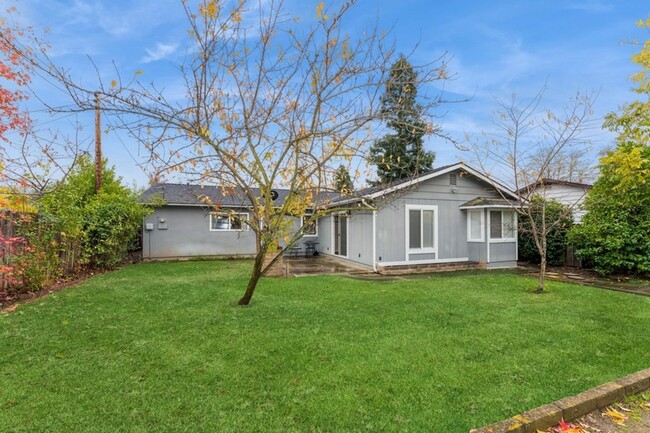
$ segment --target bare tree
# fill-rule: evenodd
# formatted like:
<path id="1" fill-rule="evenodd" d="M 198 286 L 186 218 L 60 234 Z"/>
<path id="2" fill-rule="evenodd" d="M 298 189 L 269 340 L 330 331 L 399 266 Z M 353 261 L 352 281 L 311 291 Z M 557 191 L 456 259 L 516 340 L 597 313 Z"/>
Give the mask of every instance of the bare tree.
<path id="1" fill-rule="evenodd" d="M 305 225 L 328 212 L 329 191 L 333 191 L 332 175 L 341 162 L 364 156 L 364 152 L 374 139 L 380 113 L 379 97 L 385 85 L 389 69 L 395 58 L 393 44 L 385 33 L 376 28 L 350 35 L 343 28 L 344 19 L 356 1 L 349 1 L 336 8 L 325 8 L 322 2 L 316 7 L 315 19 L 299 20 L 288 15 L 283 1 L 236 2 L 209 0 L 194 8 L 188 1 L 179 2 L 190 28 L 189 36 L 196 49 L 179 68 L 179 78 L 184 82 L 186 97 L 180 100 L 169 97 L 161 86 L 142 84 L 139 72 L 128 80 L 118 74 L 110 83 L 99 82 L 99 89 L 82 88 L 69 73 L 41 56 L 30 59 L 43 72 L 64 86 L 81 110 L 93 110 L 93 92 L 100 92 L 104 114 L 118 116 L 122 126 L 151 151 L 151 164 L 161 173 L 179 172 L 196 181 L 221 185 L 225 191 L 242 191 L 251 216 L 246 223 L 255 234 L 257 251 L 250 279 L 240 304 L 245 305 L 250 302 L 259 279 L 275 262 L 265 263 L 265 258 L 283 236 L 289 247 L 301 237 L 303 229 L 291 234 L 287 215 L 300 216 L 308 209 L 313 210 Z M 446 78 L 446 58 L 442 57 L 415 68 L 421 85 Z M 420 101 L 424 114 L 432 119 L 433 109 L 443 102 L 441 94 L 421 95 Z M 282 203 L 274 202 L 272 190 L 278 187 L 288 188 L 290 192 Z M 16 52 L 24 53 L 19 45 Z"/>
<path id="2" fill-rule="evenodd" d="M 29 85 L 37 74 L 37 69 L 32 61 L 33 56 L 47 53 L 48 45 L 40 40 L 35 30 L 31 27 L 21 27 L 16 22 L 18 11 L 14 6 L 4 11 L 4 16 L 0 21 L 0 77 L 2 81 L 0 88 L 0 163 L 0 185 L 4 192 L 17 195 L 41 196 L 55 187 L 56 181 L 64 178 L 74 165 L 82 143 L 79 137 L 80 128 L 77 124 L 71 137 L 41 126 L 25 106 L 25 101 L 39 98 Z M 19 52 L 15 49 L 21 47 Z"/>
<path id="3" fill-rule="evenodd" d="M 577 93 L 558 114 L 541 107 L 545 87 L 527 102 L 521 103 L 515 95 L 508 103 L 497 101 L 499 108 L 494 112 L 493 121 L 495 133 L 483 133 L 483 138 L 469 145 L 475 161 L 493 182 L 507 185 L 516 193 L 516 199 L 503 195 L 517 215 L 530 221 L 530 234 L 534 241 L 540 256 L 540 268 L 536 293 L 544 293 L 547 262 L 547 237 L 550 232 L 563 223 L 577 205 L 579 200 L 565 208 L 565 214 L 554 220 L 547 219 L 544 178 L 558 169 L 562 172 L 573 173 L 576 167 L 588 166 L 583 150 L 589 145 L 587 133 L 594 126 L 591 121 L 593 101 L 593 95 L 587 96 Z M 532 200 L 537 196 L 541 196 L 542 200 Z"/>
<path id="4" fill-rule="evenodd" d="M 35 129 L 33 123 L 29 130 L 12 140 L 8 140 L 0 150 L 0 161 L 2 161 L 2 168 L 0 172 L 0 184 L 14 194 L 23 194 L 37 198 L 55 190 L 57 186 L 64 180 L 74 167 L 84 147 L 85 141 L 79 137 L 81 129 L 78 124 L 72 137 L 49 129 L 41 130 Z"/>

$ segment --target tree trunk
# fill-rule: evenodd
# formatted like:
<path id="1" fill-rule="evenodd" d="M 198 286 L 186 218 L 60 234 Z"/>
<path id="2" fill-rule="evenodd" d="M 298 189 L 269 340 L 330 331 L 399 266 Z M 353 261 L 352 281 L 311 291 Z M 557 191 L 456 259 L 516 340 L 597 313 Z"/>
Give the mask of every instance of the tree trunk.
<path id="1" fill-rule="evenodd" d="M 262 275 L 263 264 L 266 253 L 265 249 L 260 249 L 256 255 L 253 268 L 244 296 L 239 300 L 238 305 L 248 305 L 252 298 L 256 288 L 258 282 Z"/>
<path id="2" fill-rule="evenodd" d="M 546 236 L 544 236 L 542 240 L 542 247 L 540 253 L 540 268 L 539 272 L 537 288 L 536 287 L 535 293 L 539 294 L 544 292 L 545 288 L 545 278 L 547 262 L 547 249 Z"/>

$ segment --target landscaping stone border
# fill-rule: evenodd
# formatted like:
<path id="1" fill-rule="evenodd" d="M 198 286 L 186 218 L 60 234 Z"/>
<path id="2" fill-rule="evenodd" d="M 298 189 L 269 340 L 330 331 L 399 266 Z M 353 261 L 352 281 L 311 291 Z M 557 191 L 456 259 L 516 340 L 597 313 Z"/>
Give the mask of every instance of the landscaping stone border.
<path id="1" fill-rule="evenodd" d="M 506 420 L 478 429 L 471 429 L 469 433 L 534 433 L 538 430 L 542 431 L 559 423 L 561 419 L 570 421 L 585 415 L 593 411 L 604 408 L 631 395 L 639 393 L 650 388 L 650 368 L 648 368 L 616 380 L 591 389 L 577 395 L 565 398 L 550 404 L 527 411 Z"/>

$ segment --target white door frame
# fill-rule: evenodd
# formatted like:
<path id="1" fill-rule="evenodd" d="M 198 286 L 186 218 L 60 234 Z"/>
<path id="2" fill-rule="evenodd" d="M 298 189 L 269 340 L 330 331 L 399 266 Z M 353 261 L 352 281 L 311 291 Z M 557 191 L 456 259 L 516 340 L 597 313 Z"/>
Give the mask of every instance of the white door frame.
<path id="1" fill-rule="evenodd" d="M 332 254 L 338 257 L 348 258 L 349 252 L 349 233 L 350 235 L 349 227 L 350 215 L 347 214 L 347 212 L 338 212 L 331 215 L 332 228 L 331 232 L 332 248 Z M 346 243 L 345 248 L 346 254 L 344 255 L 336 253 L 337 249 L 337 245 L 336 243 L 338 240 L 335 235 L 336 231 L 336 218 L 334 218 L 338 216 L 338 220 L 339 228 L 340 226 L 341 216 L 345 216 L 346 226 Z"/>

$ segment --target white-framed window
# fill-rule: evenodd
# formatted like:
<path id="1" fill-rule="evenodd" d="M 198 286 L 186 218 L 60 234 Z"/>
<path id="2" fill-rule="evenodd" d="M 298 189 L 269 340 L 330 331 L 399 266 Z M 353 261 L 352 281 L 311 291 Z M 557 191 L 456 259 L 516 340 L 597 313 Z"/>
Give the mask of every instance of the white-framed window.
<path id="1" fill-rule="evenodd" d="M 437 206 L 423 205 L 406 205 L 406 241 L 409 252 L 414 253 L 435 253 L 437 250 L 437 238 L 438 234 L 437 229 L 438 211 Z"/>
<path id="2" fill-rule="evenodd" d="M 485 238 L 485 230 L 484 217 L 485 213 L 483 209 L 475 209 L 467 211 L 467 242 L 484 242 Z"/>
<path id="3" fill-rule="evenodd" d="M 248 230 L 248 226 L 247 222 L 249 218 L 248 213 L 224 212 L 216 212 L 210 214 L 210 231 L 237 231 Z"/>
<path id="4" fill-rule="evenodd" d="M 316 218 L 309 220 L 313 217 L 310 213 L 301 217 L 301 227 L 303 227 L 303 236 L 307 237 L 310 236 L 318 236 L 318 219 Z"/>
<path id="5" fill-rule="evenodd" d="M 516 226 L 517 222 L 516 213 L 512 210 L 490 210 L 490 225 L 489 232 L 490 240 L 504 242 L 516 241 Z"/>

